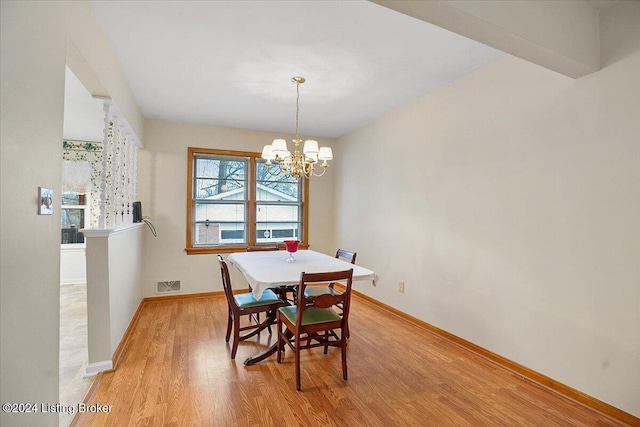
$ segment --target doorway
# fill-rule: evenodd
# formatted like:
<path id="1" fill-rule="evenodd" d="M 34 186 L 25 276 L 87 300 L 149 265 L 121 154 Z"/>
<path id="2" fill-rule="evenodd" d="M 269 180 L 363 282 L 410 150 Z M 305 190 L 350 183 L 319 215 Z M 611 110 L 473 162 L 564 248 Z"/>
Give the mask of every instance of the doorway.
<path id="1" fill-rule="evenodd" d="M 92 184 L 100 170 L 104 121 L 101 101 L 95 100 L 69 67 L 66 67 L 63 136 L 63 159 L 63 185 L 61 205 L 60 244 L 60 303 L 59 400 L 62 405 L 75 405 L 82 402 L 94 379 L 85 377 L 88 362 L 87 291 L 85 246 L 84 239 L 80 230 L 85 227 L 97 227 L 97 209 L 92 209 L 92 201 L 97 203 L 99 197 L 92 197 L 92 190 L 98 190 L 99 186 Z M 68 426 L 74 416 L 60 412 L 60 426 Z"/>

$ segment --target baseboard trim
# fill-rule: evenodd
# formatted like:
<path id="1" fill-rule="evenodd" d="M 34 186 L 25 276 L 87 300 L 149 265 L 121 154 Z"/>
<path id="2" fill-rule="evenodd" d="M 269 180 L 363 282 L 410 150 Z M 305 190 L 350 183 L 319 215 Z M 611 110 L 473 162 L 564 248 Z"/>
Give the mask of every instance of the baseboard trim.
<path id="1" fill-rule="evenodd" d="M 110 371 L 114 369 L 114 365 L 112 360 L 107 360 L 98 362 L 88 364 L 86 368 L 84 377 L 86 378 L 95 376 L 101 372 Z"/>
<path id="2" fill-rule="evenodd" d="M 481 347 L 475 344 L 398 310 L 358 291 L 352 289 L 352 293 L 367 302 L 391 313 L 407 321 L 457 345 L 499 366 L 557 393 L 592 409 L 604 415 L 631 426 L 640 426 L 640 418 L 626 412 L 544 375 Z"/>
<path id="3" fill-rule="evenodd" d="M 108 371 L 104 371 L 98 373 L 92 383 L 84 397 L 81 403 L 88 404 L 93 400 L 93 397 L 102 379 L 103 373 Z M 74 427 L 78 425 L 80 414 L 77 410 L 69 424 L 69 427 Z"/>
<path id="4" fill-rule="evenodd" d="M 200 298 L 224 295 L 224 291 L 215 291 L 211 292 L 188 294 L 177 294 L 148 297 L 143 298 L 143 303 L 160 302 L 170 300 L 183 299 L 196 298 Z"/>
<path id="5" fill-rule="evenodd" d="M 144 298 L 140 303 L 135 313 L 121 340 L 112 357 L 112 370 L 115 370 L 125 350 L 128 343 L 133 330 L 139 319 L 140 314 L 144 303 Z"/>

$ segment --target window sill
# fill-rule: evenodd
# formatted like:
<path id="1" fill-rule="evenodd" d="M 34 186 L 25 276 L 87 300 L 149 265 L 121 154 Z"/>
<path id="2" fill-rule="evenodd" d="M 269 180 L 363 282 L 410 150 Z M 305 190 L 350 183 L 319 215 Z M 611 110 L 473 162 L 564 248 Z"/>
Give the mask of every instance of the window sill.
<path id="1" fill-rule="evenodd" d="M 220 254 L 238 252 L 246 252 L 247 248 L 247 245 L 240 246 L 211 247 L 185 248 L 185 252 L 189 255 L 216 254 Z M 306 244 L 300 243 L 299 249 L 308 249 L 310 245 L 305 243 Z M 284 251 L 284 245 L 280 250 Z"/>

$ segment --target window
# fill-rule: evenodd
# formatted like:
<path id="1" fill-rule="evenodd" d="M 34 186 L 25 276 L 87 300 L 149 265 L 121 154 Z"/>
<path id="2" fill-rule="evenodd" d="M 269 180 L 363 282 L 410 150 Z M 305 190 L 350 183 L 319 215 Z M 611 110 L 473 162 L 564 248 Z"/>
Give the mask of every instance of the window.
<path id="1" fill-rule="evenodd" d="M 68 244 L 84 243 L 84 236 L 79 230 L 85 227 L 85 218 L 89 218 L 88 213 L 87 195 L 81 193 L 77 193 L 73 191 L 67 191 L 62 194 L 61 219 L 61 244 Z"/>
<path id="2" fill-rule="evenodd" d="M 189 147 L 188 152 L 187 232 L 187 245 L 186 250 L 188 254 L 231 252 L 243 250 L 249 245 L 257 245 L 278 242 L 288 239 L 300 240 L 303 246 L 307 246 L 308 190 L 308 181 L 271 175 L 259 153 L 195 148 Z"/>

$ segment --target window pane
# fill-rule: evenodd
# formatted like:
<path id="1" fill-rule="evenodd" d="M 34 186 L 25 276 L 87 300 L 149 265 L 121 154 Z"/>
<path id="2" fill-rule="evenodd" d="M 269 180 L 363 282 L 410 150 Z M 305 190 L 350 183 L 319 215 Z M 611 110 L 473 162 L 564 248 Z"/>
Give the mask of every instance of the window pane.
<path id="1" fill-rule="evenodd" d="M 245 243 L 246 241 L 245 223 L 211 223 L 199 223 L 195 224 L 195 245 L 219 245 L 241 243 Z"/>
<path id="2" fill-rule="evenodd" d="M 256 218 L 258 222 L 262 222 L 271 221 L 275 222 L 282 221 L 296 222 L 300 220 L 299 215 L 299 205 L 279 205 L 261 204 L 257 206 L 257 213 Z"/>
<path id="3" fill-rule="evenodd" d="M 195 158 L 195 168 L 194 197 L 200 199 L 228 199 L 232 197 L 235 199 L 246 199 L 245 190 L 246 173 L 248 165 L 248 159 L 240 157 L 218 156 L 200 156 Z"/>
<path id="4" fill-rule="evenodd" d="M 211 222 L 244 222 L 246 217 L 245 212 L 245 204 L 229 203 L 213 204 L 196 202 L 195 207 L 195 222 L 203 222 L 208 220 Z"/>
<path id="5" fill-rule="evenodd" d="M 193 216 L 194 224 L 194 245 L 220 245 L 246 242 L 246 207 L 247 195 L 246 182 L 248 163 L 248 158 L 217 155 L 204 155 L 195 157 L 195 174 L 193 196 L 196 200 Z M 232 203 L 237 200 L 241 203 Z"/>
<path id="6" fill-rule="evenodd" d="M 299 201 L 299 184 L 295 183 L 260 182 L 257 182 L 256 197 L 257 201 L 274 201 L 297 202 Z"/>
<path id="7" fill-rule="evenodd" d="M 200 156 L 196 158 L 195 177 L 198 178 L 208 178 L 225 179 L 240 180 L 244 181 L 246 179 L 247 159 L 243 158 L 224 156 Z"/>
<path id="8" fill-rule="evenodd" d="M 287 178 L 282 175 L 272 176 L 267 172 L 267 168 L 264 162 L 257 162 L 256 197 L 258 201 L 300 201 L 301 195 L 301 181 L 291 177 Z M 276 171 L 272 165 L 272 172 Z"/>
<path id="9" fill-rule="evenodd" d="M 261 159 L 257 160 L 256 175 L 256 179 L 257 181 L 284 182 L 296 183 L 299 182 L 296 178 L 291 177 L 287 178 L 280 174 L 276 175 L 272 175 L 278 170 L 276 165 L 271 165 L 271 167 L 267 167 L 265 161 Z"/>
<path id="10" fill-rule="evenodd" d="M 84 222 L 85 210 L 81 208 L 77 209 L 69 208 L 63 208 L 61 211 L 61 220 L 62 224 L 61 237 L 61 243 L 65 244 L 76 243 L 84 243 L 84 236 L 79 230 L 84 227 Z"/>
<path id="11" fill-rule="evenodd" d="M 86 194 L 81 194 L 74 192 L 66 192 L 62 194 L 62 200 L 61 205 L 86 205 Z"/>
<path id="12" fill-rule="evenodd" d="M 76 209 L 72 208 L 63 208 L 61 211 L 61 216 L 62 228 L 69 228 L 72 226 L 79 228 L 84 228 L 84 216 L 85 210 L 81 208 Z"/>
<path id="13" fill-rule="evenodd" d="M 201 178 L 195 180 L 195 189 L 194 194 L 196 199 L 219 200 L 246 200 L 246 190 L 244 181 L 240 181 L 224 179 L 199 179 Z"/>
<path id="14" fill-rule="evenodd" d="M 258 222 L 256 232 L 256 243 L 277 242 L 281 242 L 286 239 L 300 239 L 300 224 L 296 222 L 286 223 L 268 223 Z"/>

